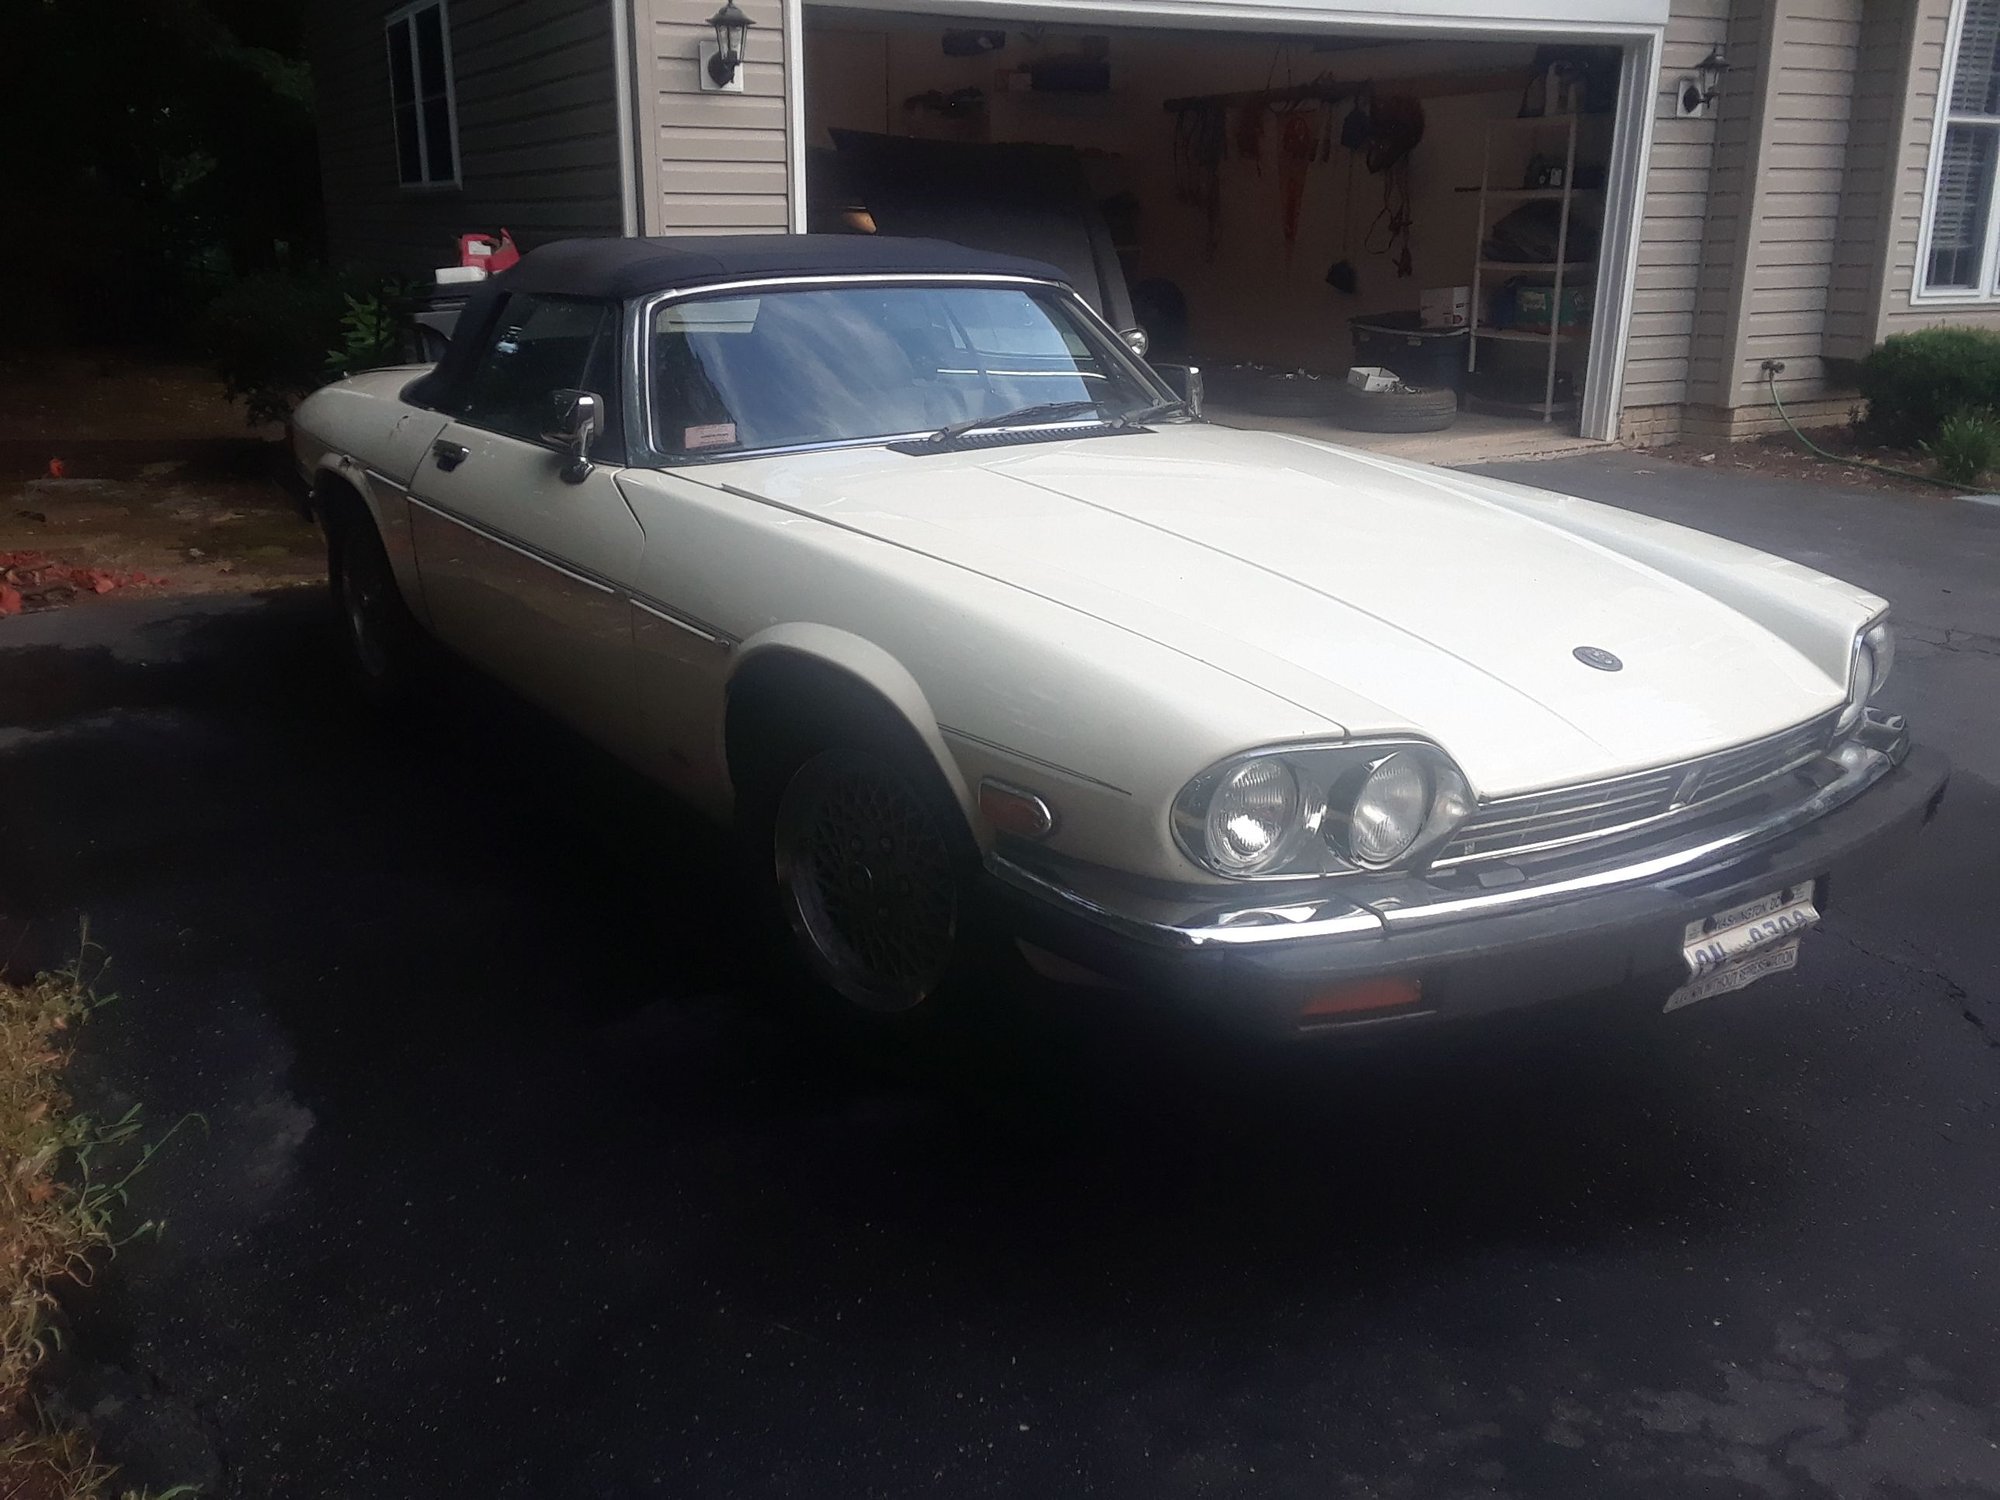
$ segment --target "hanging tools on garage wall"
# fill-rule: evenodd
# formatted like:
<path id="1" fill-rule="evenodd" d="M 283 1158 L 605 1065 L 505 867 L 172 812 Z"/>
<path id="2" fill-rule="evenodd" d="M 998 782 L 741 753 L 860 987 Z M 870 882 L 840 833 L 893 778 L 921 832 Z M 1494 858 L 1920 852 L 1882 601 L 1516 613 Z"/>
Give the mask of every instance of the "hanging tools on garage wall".
<path id="1" fill-rule="evenodd" d="M 1383 178 L 1382 202 L 1363 239 L 1364 250 L 1388 258 L 1398 278 L 1414 274 L 1410 240 L 1414 228 L 1408 172 L 1410 155 L 1425 133 L 1423 104 L 1412 94 L 1376 95 L 1373 84 L 1342 82 L 1324 75 L 1303 84 L 1171 99 L 1162 106 L 1176 117 L 1174 162 L 1177 198 L 1203 211 L 1208 228 L 1208 252 L 1212 258 L 1220 235 L 1220 163 L 1232 144 L 1238 157 L 1262 166 L 1266 120 L 1278 119 L 1281 186 L 1281 229 L 1288 257 L 1298 235 L 1309 165 L 1330 158 L 1332 106 L 1345 102 L 1352 104 L 1340 125 L 1339 142 L 1349 155 L 1341 258 L 1326 272 L 1326 283 L 1349 296 L 1358 291 L 1358 273 L 1351 259 L 1354 156 L 1361 155 L 1370 174 Z M 1316 104 L 1319 110 L 1309 119 L 1306 107 Z M 1229 111 L 1237 111 L 1232 131 Z"/>
<path id="2" fill-rule="evenodd" d="M 1341 255 L 1324 276 L 1327 284 L 1345 295 L 1357 295 L 1359 288 L 1358 272 L 1351 260 L 1355 169 L 1359 153 L 1366 145 L 1369 132 L 1367 110 L 1358 99 L 1343 117 L 1338 130 L 1337 143 L 1345 155 L 1345 181 L 1341 225 Z M 1322 161 L 1329 158 L 1332 147 L 1331 141 L 1322 153 Z M 1329 105 L 1327 112 L 1330 133 L 1332 110 Z"/>
<path id="3" fill-rule="evenodd" d="M 1185 101 L 1186 107 L 1175 112 L 1173 155 L 1175 194 L 1178 200 L 1202 212 L 1206 228 L 1206 253 L 1212 259 L 1218 247 L 1220 215 L 1220 166 L 1224 156 L 1227 125 L 1226 107 L 1197 100 Z"/>
<path id="4" fill-rule="evenodd" d="M 1363 244 L 1368 251 L 1390 257 L 1399 279 L 1414 274 L 1409 242 L 1413 223 L 1408 173 L 1410 155 L 1425 134 L 1425 115 L 1420 101 L 1410 96 L 1390 96 L 1371 101 L 1365 159 L 1369 172 L 1383 177 L 1383 202 Z"/>
<path id="5" fill-rule="evenodd" d="M 1298 107 L 1283 117 L 1280 133 L 1281 226 L 1288 265 L 1299 233 L 1308 169 L 1317 156 L 1321 133 L 1319 120 Z"/>

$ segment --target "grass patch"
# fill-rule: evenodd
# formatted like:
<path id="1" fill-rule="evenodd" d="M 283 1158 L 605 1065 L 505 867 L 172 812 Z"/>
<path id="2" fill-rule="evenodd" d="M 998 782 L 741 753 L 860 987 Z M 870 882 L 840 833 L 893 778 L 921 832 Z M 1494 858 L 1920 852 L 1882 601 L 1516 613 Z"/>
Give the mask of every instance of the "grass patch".
<path id="1" fill-rule="evenodd" d="M 152 1220 L 120 1234 L 113 1221 L 126 1202 L 128 1185 L 174 1132 L 145 1144 L 137 1105 L 116 1121 L 102 1122 L 74 1112 L 62 1082 L 78 1027 L 109 998 L 97 995 L 85 964 L 91 949 L 86 936 L 81 956 L 69 966 L 21 985 L 0 981 L 0 1500 L 105 1500 L 115 1493 L 115 1471 L 96 1460 L 81 1434 L 51 1430 L 32 1400 L 32 1378 L 61 1340 L 56 1293 L 63 1284 L 88 1285 L 98 1264 L 121 1244 L 159 1229 Z M 192 1493 L 185 1486 L 150 1500 Z"/>

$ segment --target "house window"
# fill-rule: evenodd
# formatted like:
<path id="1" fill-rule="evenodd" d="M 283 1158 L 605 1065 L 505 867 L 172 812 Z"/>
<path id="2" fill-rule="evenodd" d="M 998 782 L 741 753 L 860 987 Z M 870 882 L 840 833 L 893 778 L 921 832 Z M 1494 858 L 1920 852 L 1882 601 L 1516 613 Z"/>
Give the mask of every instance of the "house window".
<path id="1" fill-rule="evenodd" d="M 392 13 L 387 20 L 387 43 L 399 181 L 406 187 L 455 186 L 459 181 L 455 101 L 449 53 L 449 34 L 442 0 L 422 0 Z"/>
<path id="2" fill-rule="evenodd" d="M 1947 90 L 1941 100 L 1933 147 L 1923 252 L 1920 258 L 1922 295 L 1948 300 L 1994 300 L 2000 296 L 2000 217 L 1995 204 L 1996 167 L 2000 167 L 2000 0 L 1961 0 L 1956 10 Z"/>

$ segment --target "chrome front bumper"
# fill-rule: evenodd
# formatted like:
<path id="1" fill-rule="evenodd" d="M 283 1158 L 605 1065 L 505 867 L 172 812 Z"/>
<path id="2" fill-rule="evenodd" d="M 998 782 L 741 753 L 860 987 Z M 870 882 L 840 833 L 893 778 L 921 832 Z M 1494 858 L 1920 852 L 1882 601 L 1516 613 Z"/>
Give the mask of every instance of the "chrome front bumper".
<path id="1" fill-rule="evenodd" d="M 1267 996 L 1280 1020 L 1298 1015 L 1298 999 L 1340 983 L 1391 975 L 1419 977 L 1427 999 L 1417 1014 L 1529 1002 L 1647 977 L 1673 978 L 1684 923 L 1748 897 L 1808 879 L 1847 887 L 1861 865 L 1878 865 L 1884 841 L 1927 823 L 1942 797 L 1950 768 L 1937 753 L 1912 749 L 1903 720 L 1871 713 L 1859 730 L 1798 776 L 1798 795 L 1729 823 L 1712 820 L 1595 858 L 1573 856 L 1545 873 L 1502 866 L 1447 878 L 1419 876 L 1347 878 L 1307 886 L 1246 886 L 1239 891 L 1136 881 L 1117 872 L 1037 861 L 1033 851 L 995 852 L 987 860 L 991 883 L 1024 941 L 1127 985 L 1206 994 Z"/>

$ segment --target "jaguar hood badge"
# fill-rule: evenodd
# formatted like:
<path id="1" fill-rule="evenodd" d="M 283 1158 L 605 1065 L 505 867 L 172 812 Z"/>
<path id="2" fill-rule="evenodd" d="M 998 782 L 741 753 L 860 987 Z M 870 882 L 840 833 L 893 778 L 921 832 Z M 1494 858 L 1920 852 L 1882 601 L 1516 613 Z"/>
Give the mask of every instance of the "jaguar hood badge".
<path id="1" fill-rule="evenodd" d="M 1573 655 L 1577 660 L 1588 666 L 1601 671 L 1614 672 L 1622 670 L 1623 662 L 1618 656 L 1607 650 L 1587 645 L 1574 648 Z"/>

